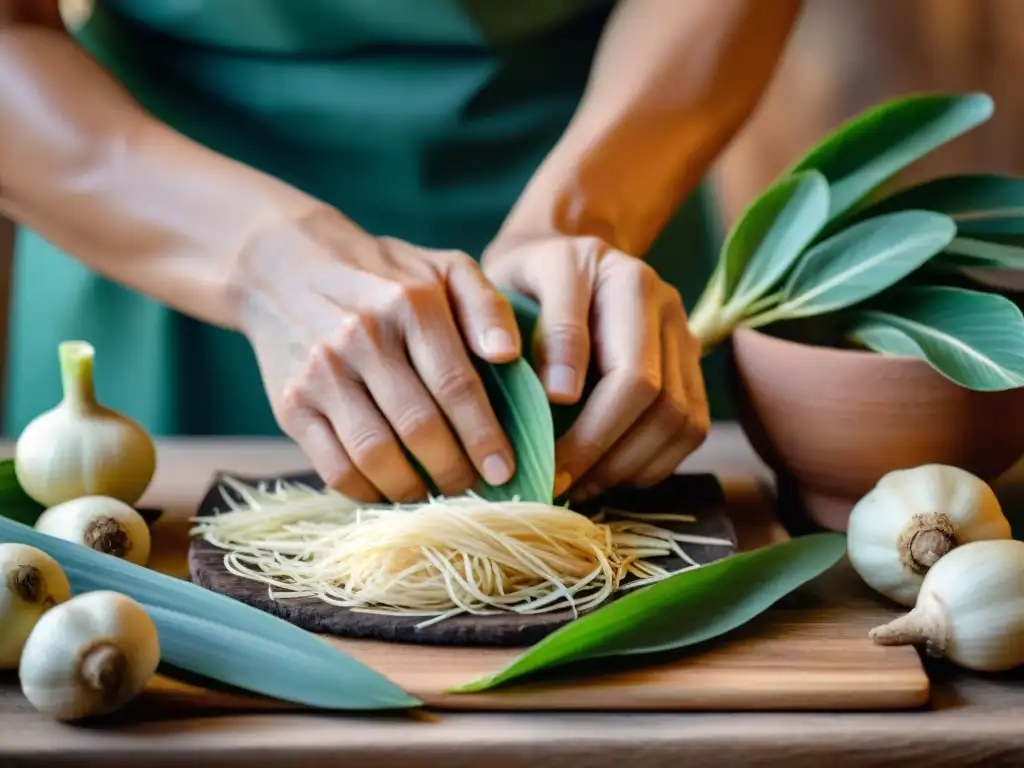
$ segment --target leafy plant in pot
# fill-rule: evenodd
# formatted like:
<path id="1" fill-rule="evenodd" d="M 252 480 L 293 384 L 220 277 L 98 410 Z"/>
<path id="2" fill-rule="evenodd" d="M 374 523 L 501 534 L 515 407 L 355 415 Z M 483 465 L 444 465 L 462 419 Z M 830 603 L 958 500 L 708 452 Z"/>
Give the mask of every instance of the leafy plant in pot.
<path id="1" fill-rule="evenodd" d="M 690 318 L 706 352 L 723 343 L 731 343 L 734 392 L 739 420 L 757 452 L 777 473 L 780 489 L 817 526 L 843 531 L 852 505 L 890 470 L 930 463 L 955 464 L 989 481 L 1004 473 L 1024 452 L 1024 327 L 1021 309 L 983 277 L 990 270 L 1024 270 L 1024 179 L 990 174 L 947 176 L 893 191 L 884 187 L 896 174 L 933 150 L 985 122 L 993 112 L 993 101 L 985 93 L 915 95 L 878 105 L 841 126 L 774 182 L 737 220 L 724 243 L 719 262 Z"/>

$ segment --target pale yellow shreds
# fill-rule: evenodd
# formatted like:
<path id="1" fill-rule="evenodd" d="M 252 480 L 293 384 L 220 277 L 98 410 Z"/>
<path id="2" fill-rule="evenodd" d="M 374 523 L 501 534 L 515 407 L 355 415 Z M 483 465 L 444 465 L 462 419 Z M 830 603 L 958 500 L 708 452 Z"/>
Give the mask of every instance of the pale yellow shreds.
<path id="1" fill-rule="evenodd" d="M 691 516 L 662 514 L 638 514 L 605 508 L 594 520 L 563 507 L 518 501 L 492 502 L 470 495 L 406 505 L 360 505 L 334 492 L 281 482 L 255 489 L 228 478 L 223 484 L 241 498 L 241 502 L 223 493 L 229 511 L 197 519 L 192 533 L 225 550 L 224 567 L 237 576 L 265 583 L 275 599 L 311 597 L 358 612 L 424 617 L 423 626 L 462 614 L 487 615 L 505 612 L 533 614 L 570 609 L 577 615 L 598 606 L 618 590 L 647 585 L 698 566 L 682 545 L 700 544 L 732 548 L 730 540 L 688 535 L 660 527 L 655 522 L 695 522 Z M 672 572 L 650 560 L 675 555 L 686 564 Z"/>

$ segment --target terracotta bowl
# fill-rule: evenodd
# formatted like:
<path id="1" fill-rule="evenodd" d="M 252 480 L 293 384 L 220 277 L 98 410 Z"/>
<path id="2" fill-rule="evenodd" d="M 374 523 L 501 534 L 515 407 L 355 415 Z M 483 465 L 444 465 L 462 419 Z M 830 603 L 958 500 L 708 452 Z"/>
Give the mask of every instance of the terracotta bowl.
<path id="1" fill-rule="evenodd" d="M 959 466 L 991 482 L 1008 470 L 1024 453 L 1024 389 L 990 393 L 973 392 L 957 386 L 916 358 L 882 356 L 871 352 L 816 347 L 779 339 L 754 330 L 740 329 L 732 335 L 733 382 L 737 416 L 755 451 L 778 475 L 781 495 L 787 486 L 801 513 L 821 527 L 844 532 L 851 507 L 887 472 L 934 462 Z"/>

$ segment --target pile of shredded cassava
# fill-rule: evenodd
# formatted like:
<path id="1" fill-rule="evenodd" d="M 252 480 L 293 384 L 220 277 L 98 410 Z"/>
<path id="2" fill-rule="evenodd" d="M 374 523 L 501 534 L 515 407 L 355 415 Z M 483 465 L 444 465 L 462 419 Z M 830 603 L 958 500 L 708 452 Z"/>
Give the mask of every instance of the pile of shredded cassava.
<path id="1" fill-rule="evenodd" d="M 484 615 L 507 612 L 531 614 L 570 609 L 577 615 L 602 603 L 615 591 L 646 585 L 698 566 L 680 545 L 688 543 L 732 547 L 728 540 L 679 533 L 657 526 L 657 522 L 695 522 L 691 516 L 665 514 L 637 514 L 607 509 L 594 519 L 562 507 L 517 501 L 493 502 L 471 495 L 404 505 L 361 505 L 336 493 L 283 482 L 254 488 L 227 478 L 221 491 L 230 511 L 197 519 L 192 533 L 225 550 L 224 567 L 237 576 L 266 583 L 273 599 L 312 598 L 356 611 L 424 617 L 421 627 L 461 614 Z M 650 560 L 674 555 L 686 563 L 671 572 Z M 233 490 L 242 501 L 235 500 L 225 489 Z"/>

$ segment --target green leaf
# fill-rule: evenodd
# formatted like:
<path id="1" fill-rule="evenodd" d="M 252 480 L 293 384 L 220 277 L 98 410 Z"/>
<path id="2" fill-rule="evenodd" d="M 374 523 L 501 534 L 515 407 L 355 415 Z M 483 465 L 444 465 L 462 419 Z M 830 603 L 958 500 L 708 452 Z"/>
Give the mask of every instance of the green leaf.
<path id="1" fill-rule="evenodd" d="M 1010 177 L 991 174 L 972 174 L 941 177 L 897 191 L 873 204 L 862 212 L 865 217 L 902 210 L 928 210 L 949 215 L 957 225 L 959 237 L 987 240 L 992 236 L 1024 235 L 1024 178 Z"/>
<path id="2" fill-rule="evenodd" d="M 533 673 L 588 659 L 659 652 L 687 647 L 721 636 L 756 617 L 792 591 L 823 573 L 841 559 L 845 551 L 845 537 L 838 534 L 815 534 L 738 555 L 680 574 L 640 589 L 570 623 L 533 646 L 503 670 L 456 689 L 463 693 L 484 691 Z"/>
<path id="3" fill-rule="evenodd" d="M 67 575 L 74 594 L 98 590 L 112 590 L 130 597 L 149 609 L 186 610 L 196 619 L 225 627 L 253 642 L 268 643 L 280 649 L 276 662 L 283 676 L 292 677 L 292 698 L 298 700 L 304 689 L 317 686 L 318 664 L 331 671 L 335 679 L 345 678 L 348 682 L 338 696 L 349 694 L 350 708 L 367 709 L 416 707 L 421 704 L 386 678 L 354 659 L 333 648 L 316 636 L 262 611 L 204 588 L 39 532 L 27 526 L 0 517 L 0 541 L 33 546 L 55 558 Z M 261 684 L 258 676 L 237 687 L 256 691 Z M 205 651 L 205 637 L 200 637 L 192 652 L 201 656 Z M 232 645 L 235 655 L 247 656 L 247 643 Z M 203 665 L 202 658 L 192 658 L 191 666 Z M 258 651 L 249 660 L 257 670 Z M 185 641 L 167 636 L 167 641 L 180 644 Z"/>
<path id="4" fill-rule="evenodd" d="M 959 268 L 1024 270 L 1024 244 L 1020 245 L 957 237 L 945 248 L 944 252 L 936 257 L 935 264 L 939 266 Z"/>
<path id="5" fill-rule="evenodd" d="M 276 699 L 322 709 L 341 710 L 396 709 L 396 697 L 389 693 L 379 698 L 381 692 L 374 679 L 376 673 L 366 674 L 367 668 L 353 665 L 341 651 L 335 651 L 333 663 L 296 649 L 213 622 L 161 607 L 142 604 L 158 629 L 162 662 L 177 668 L 226 685 Z"/>
<path id="6" fill-rule="evenodd" d="M 0 460 L 0 516 L 8 518 L 29 526 L 34 525 L 45 508 L 29 496 L 22 488 L 17 478 L 14 459 Z"/>
<path id="7" fill-rule="evenodd" d="M 854 316 L 849 335 L 868 348 L 883 354 L 915 355 L 927 361 L 942 375 L 965 388 L 984 391 L 1000 391 L 1024 386 L 1024 316 L 1013 302 L 997 294 L 944 286 L 915 286 L 896 291 L 876 308 L 866 308 Z"/>
<path id="8" fill-rule="evenodd" d="M 515 474 L 506 485 L 495 487 L 481 481 L 475 490 L 482 497 L 495 501 L 511 500 L 517 496 L 521 501 L 552 503 L 555 469 L 554 432 L 551 409 L 543 385 L 527 361 L 521 358 L 511 363 L 498 365 L 486 363 L 479 368 L 493 408 L 514 450 L 517 465 Z"/>
<path id="9" fill-rule="evenodd" d="M 855 325 L 849 337 L 863 346 L 878 353 L 887 355 L 924 358 L 921 349 L 913 339 L 901 330 L 895 327 L 886 324 L 863 319 Z"/>
<path id="10" fill-rule="evenodd" d="M 830 185 L 831 198 L 830 219 L 836 219 L 860 204 L 866 197 L 897 173 L 942 145 L 987 121 L 993 113 L 993 100 L 984 93 L 963 94 L 927 94 L 901 98 L 884 103 L 862 113 L 835 130 L 792 167 L 791 172 L 816 170 L 824 174 Z"/>
<path id="11" fill-rule="evenodd" d="M 971 174 L 937 178 L 893 193 L 862 211 L 859 217 L 871 216 L 907 209 L 923 209 L 949 215 L 957 225 L 958 235 L 930 266 L 957 269 L 1024 269 L 1024 179 L 990 174 Z"/>
<path id="12" fill-rule="evenodd" d="M 723 297 L 726 303 L 743 306 L 763 296 L 785 275 L 801 253 L 813 240 L 828 220 L 829 202 L 829 188 L 824 176 L 814 170 L 783 178 L 768 189 L 748 208 L 729 233 L 723 248 L 724 272 Z"/>
<path id="13" fill-rule="evenodd" d="M 878 217 L 854 225 L 818 244 L 803 256 L 782 289 L 782 299 L 777 307 L 761 317 L 761 324 L 766 324 L 765 319 L 792 319 L 828 313 L 867 299 L 887 289 L 920 267 L 949 244 L 955 234 L 955 224 L 945 215 L 922 211 L 906 211 Z"/>
<path id="14" fill-rule="evenodd" d="M 527 352 L 522 358 L 507 364 L 494 364 L 471 355 L 498 421 L 509 440 L 516 459 L 516 471 L 509 483 L 494 487 L 479 477 L 473 491 L 482 497 L 494 501 L 508 501 L 517 498 L 523 501 L 551 503 L 553 494 L 555 466 L 553 413 L 545 391 L 530 362 L 529 347 L 534 334 L 538 315 L 538 306 L 522 295 L 509 292 L 507 296 L 512 304 Z M 434 480 L 404 444 L 402 451 L 435 497 L 441 494 Z"/>

